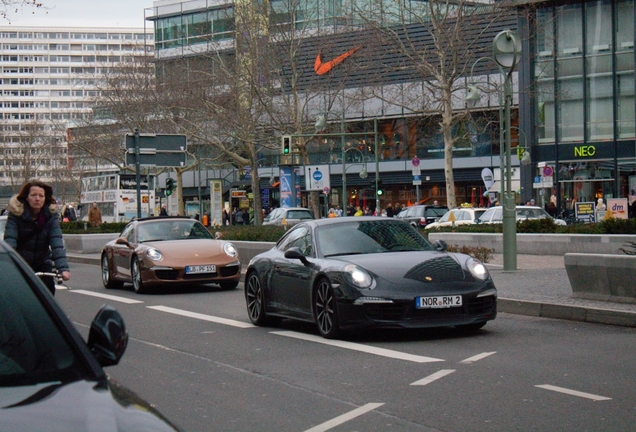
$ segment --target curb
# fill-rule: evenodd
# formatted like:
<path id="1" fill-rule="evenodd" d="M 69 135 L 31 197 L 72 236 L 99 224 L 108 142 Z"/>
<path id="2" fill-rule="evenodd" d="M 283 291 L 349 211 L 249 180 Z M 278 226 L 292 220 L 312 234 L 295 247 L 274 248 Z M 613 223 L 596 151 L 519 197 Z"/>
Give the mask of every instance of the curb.
<path id="1" fill-rule="evenodd" d="M 576 306 L 502 298 L 497 299 L 497 312 L 536 317 L 558 319 L 591 323 L 614 325 L 628 327 L 636 327 L 636 313 L 627 311 Z M 92 256 L 81 256 L 81 254 L 67 254 L 67 261 L 77 263 L 85 264 L 100 265 L 100 258 Z M 242 271 L 241 278 L 241 282 L 244 282 L 245 275 L 245 271 Z"/>

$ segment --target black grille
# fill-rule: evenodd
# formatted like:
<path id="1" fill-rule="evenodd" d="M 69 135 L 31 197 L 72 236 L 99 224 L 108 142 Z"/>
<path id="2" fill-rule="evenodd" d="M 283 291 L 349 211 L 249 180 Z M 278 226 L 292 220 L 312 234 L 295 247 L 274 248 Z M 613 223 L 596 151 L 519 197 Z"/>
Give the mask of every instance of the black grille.
<path id="1" fill-rule="evenodd" d="M 219 269 L 220 276 L 225 277 L 232 276 L 237 274 L 239 270 L 239 266 L 229 266 L 227 267 L 223 267 Z"/>
<path id="2" fill-rule="evenodd" d="M 464 273 L 461 267 L 454 259 L 449 256 L 442 256 L 421 263 L 411 268 L 405 275 L 405 277 L 411 279 L 422 282 L 430 283 L 465 281 Z"/>
<path id="3" fill-rule="evenodd" d="M 160 279 L 167 280 L 175 280 L 177 279 L 179 275 L 179 271 L 173 270 L 156 270 L 155 273 L 156 277 Z"/>

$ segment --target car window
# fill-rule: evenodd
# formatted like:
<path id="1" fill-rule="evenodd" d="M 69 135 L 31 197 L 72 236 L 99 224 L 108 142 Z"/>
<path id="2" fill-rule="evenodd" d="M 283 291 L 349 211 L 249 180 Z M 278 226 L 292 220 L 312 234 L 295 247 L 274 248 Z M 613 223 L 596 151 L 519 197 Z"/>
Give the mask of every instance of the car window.
<path id="1" fill-rule="evenodd" d="M 426 217 L 440 217 L 444 215 L 448 210 L 447 208 L 441 207 L 427 207 L 425 213 Z"/>
<path id="2" fill-rule="evenodd" d="M 465 211 L 458 211 L 456 215 L 456 219 L 459 221 L 470 220 L 471 218 L 469 212 Z"/>
<path id="3" fill-rule="evenodd" d="M 8 254 L 0 254 L 0 315 L 2 319 L 0 323 L 0 386 L 17 386 L 41 383 L 68 382 L 90 372 L 84 366 L 38 298 L 31 283 Z"/>
<path id="4" fill-rule="evenodd" d="M 298 247 L 304 255 L 308 256 L 313 253 L 313 249 L 310 230 L 305 225 L 299 226 L 291 231 L 288 235 L 284 237 L 283 241 L 277 245 L 278 249 L 284 252 L 288 250 L 293 247 Z"/>
<path id="5" fill-rule="evenodd" d="M 475 210 L 474 215 L 474 219 L 478 219 L 487 211 L 485 210 Z"/>
<path id="6" fill-rule="evenodd" d="M 432 245 L 426 240 L 411 226 L 400 221 L 392 221 L 371 221 L 343 223 L 322 226 L 316 229 L 317 246 L 324 257 L 342 255 L 405 251 L 409 250 L 432 250 Z"/>
<path id="7" fill-rule="evenodd" d="M 287 212 L 287 218 L 292 219 L 313 219 L 311 212 L 307 211 L 299 210 L 291 210 Z"/>
<path id="8" fill-rule="evenodd" d="M 451 210 L 444 214 L 439 220 L 439 222 L 447 222 L 450 217 L 450 216 L 454 211 L 455 210 Z"/>

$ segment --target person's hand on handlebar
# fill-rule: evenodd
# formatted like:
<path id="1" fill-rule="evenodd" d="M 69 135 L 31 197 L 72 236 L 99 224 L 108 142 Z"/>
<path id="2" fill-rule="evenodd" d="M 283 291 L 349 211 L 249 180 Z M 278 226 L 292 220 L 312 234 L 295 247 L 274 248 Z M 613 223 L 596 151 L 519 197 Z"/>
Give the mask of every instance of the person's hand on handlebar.
<path id="1" fill-rule="evenodd" d="M 64 281 L 68 281 L 71 277 L 71 273 L 68 271 L 63 271 L 61 274 Z"/>

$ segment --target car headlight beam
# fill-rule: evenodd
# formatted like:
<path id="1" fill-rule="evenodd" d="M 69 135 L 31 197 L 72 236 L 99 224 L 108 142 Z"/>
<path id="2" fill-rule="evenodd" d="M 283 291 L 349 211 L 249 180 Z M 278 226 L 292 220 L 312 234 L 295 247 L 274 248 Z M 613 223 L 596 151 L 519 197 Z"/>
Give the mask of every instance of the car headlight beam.
<path id="1" fill-rule="evenodd" d="M 160 261 L 163 257 L 162 253 L 157 249 L 152 247 L 151 247 L 146 250 L 146 254 L 151 260 L 156 261 Z"/>
<path id="2" fill-rule="evenodd" d="M 368 289 L 372 288 L 373 281 L 372 277 L 363 269 L 355 265 L 351 264 L 346 266 L 343 271 L 348 282 L 355 286 L 359 288 Z"/>
<path id="3" fill-rule="evenodd" d="M 489 278 L 489 274 L 486 268 L 480 261 L 471 258 L 466 261 L 466 265 L 471 274 L 477 279 L 484 281 Z"/>

